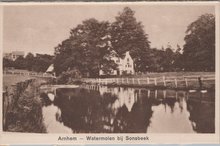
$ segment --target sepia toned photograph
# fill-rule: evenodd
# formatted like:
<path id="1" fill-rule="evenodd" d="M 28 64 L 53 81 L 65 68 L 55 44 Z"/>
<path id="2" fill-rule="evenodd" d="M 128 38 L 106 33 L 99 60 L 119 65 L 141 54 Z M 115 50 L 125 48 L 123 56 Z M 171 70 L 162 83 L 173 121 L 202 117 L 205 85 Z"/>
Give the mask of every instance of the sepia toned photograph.
<path id="1" fill-rule="evenodd" d="M 90 134 L 102 134 L 111 133 L 120 134 L 131 133 L 144 134 L 148 133 L 159 134 L 216 134 L 216 127 L 216 90 L 216 10 L 214 5 L 176 4 L 154 5 L 131 3 L 110 4 L 80 4 L 76 5 L 72 4 L 42 5 L 35 4 L 23 5 L 4 5 L 3 9 L 2 36 L 3 45 L 2 58 L 3 65 L 2 74 L 3 81 L 2 92 L 2 126 L 4 132 L 21 133 Z"/>

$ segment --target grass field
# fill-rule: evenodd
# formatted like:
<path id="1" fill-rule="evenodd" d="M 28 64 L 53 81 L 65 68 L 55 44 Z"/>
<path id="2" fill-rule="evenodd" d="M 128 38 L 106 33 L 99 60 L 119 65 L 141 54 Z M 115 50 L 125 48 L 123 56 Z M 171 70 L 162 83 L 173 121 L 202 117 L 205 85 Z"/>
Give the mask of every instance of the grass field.
<path id="1" fill-rule="evenodd" d="M 142 78 L 147 77 L 163 77 L 161 76 L 169 77 L 173 77 L 188 76 L 200 76 L 211 75 L 215 75 L 215 72 L 163 72 L 159 73 L 151 73 L 141 74 L 135 75 L 131 75 L 131 77 L 140 77 L 138 78 L 144 77 Z"/>

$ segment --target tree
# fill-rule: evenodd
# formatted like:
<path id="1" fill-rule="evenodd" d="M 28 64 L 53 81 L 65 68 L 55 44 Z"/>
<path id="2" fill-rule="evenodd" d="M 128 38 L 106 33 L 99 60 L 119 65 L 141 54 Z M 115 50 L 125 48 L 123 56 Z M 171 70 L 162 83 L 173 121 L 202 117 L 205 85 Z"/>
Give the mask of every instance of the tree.
<path id="1" fill-rule="evenodd" d="M 31 71 L 34 64 L 34 55 L 32 53 L 28 53 L 26 57 L 25 56 L 25 60 L 27 63 L 27 68 L 30 72 Z"/>
<path id="2" fill-rule="evenodd" d="M 179 71 L 183 69 L 183 61 L 182 60 L 184 59 L 182 54 L 181 51 L 182 51 L 181 47 L 177 44 L 177 48 L 174 55 L 174 61 L 173 68 L 175 71 Z"/>
<path id="3" fill-rule="evenodd" d="M 81 22 L 83 23 L 81 24 L 80 24 L 76 27 L 72 29 L 70 33 L 70 37 L 62 42 L 62 44 L 58 45 L 59 46 L 55 48 L 55 69 L 57 74 L 59 74 L 69 69 L 75 69 L 81 72 L 82 75 L 86 76 L 88 75 L 92 77 L 96 77 L 99 75 L 99 71 L 102 65 L 103 67 L 108 66 L 109 69 L 115 67 L 111 60 L 108 58 L 110 57 L 112 48 L 111 47 L 109 31 L 109 23 L 105 21 L 101 22 L 100 22 L 93 18 Z"/>
<path id="4" fill-rule="evenodd" d="M 120 15 L 116 17 L 116 21 L 112 23 L 111 28 L 111 41 L 113 49 L 115 50 L 120 57 L 123 57 L 123 55 L 126 51 L 130 51 L 131 56 L 134 60 L 135 66 L 135 70 L 138 71 L 146 71 L 147 64 L 143 63 L 146 62 L 148 51 L 150 47 L 150 43 L 148 40 L 148 35 L 144 32 L 142 23 L 138 22 L 134 16 L 135 12 L 128 7 L 125 7 L 121 13 L 118 14 Z"/>
<path id="5" fill-rule="evenodd" d="M 17 69 L 26 69 L 27 67 L 27 62 L 26 62 L 24 57 L 23 56 L 19 56 L 14 62 L 14 67 Z"/>
<path id="6" fill-rule="evenodd" d="M 201 16 L 197 19 L 197 20 L 193 22 L 188 26 L 186 31 L 186 35 L 184 39 L 185 40 L 185 44 L 183 48 L 183 56 L 184 60 L 181 60 L 184 62 L 184 66 L 186 70 L 195 71 L 214 71 L 215 69 L 215 19 L 214 15 L 210 14 L 205 14 Z"/>
<path id="7" fill-rule="evenodd" d="M 33 58 L 31 70 L 33 71 L 40 72 L 46 72 L 47 68 L 52 64 L 53 60 L 53 56 L 45 54 L 36 54 L 36 57 Z M 30 59 L 26 57 L 25 59 Z"/>
<path id="8" fill-rule="evenodd" d="M 12 60 L 5 58 L 3 58 L 3 68 L 12 67 L 14 67 L 14 62 Z"/>

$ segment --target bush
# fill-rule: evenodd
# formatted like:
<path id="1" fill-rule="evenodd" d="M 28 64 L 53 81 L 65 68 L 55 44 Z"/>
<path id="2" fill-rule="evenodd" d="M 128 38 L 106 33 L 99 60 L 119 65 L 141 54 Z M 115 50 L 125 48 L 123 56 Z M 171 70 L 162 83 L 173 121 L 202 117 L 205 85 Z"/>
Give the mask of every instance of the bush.
<path id="1" fill-rule="evenodd" d="M 61 74 L 57 79 L 57 83 L 60 84 L 65 84 L 70 83 L 74 80 L 72 79 L 81 78 L 81 73 L 77 70 L 70 70 L 62 73 Z"/>

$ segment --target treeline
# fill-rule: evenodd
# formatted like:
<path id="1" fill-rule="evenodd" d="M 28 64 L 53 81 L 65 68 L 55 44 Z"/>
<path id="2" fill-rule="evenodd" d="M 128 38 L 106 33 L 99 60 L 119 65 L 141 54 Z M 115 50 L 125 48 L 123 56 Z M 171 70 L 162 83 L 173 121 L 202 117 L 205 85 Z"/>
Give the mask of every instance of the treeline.
<path id="1" fill-rule="evenodd" d="M 93 18 L 84 21 L 70 31 L 70 37 L 64 41 L 55 48 L 55 58 L 54 63 L 56 74 L 58 75 L 66 71 L 74 71 L 83 75 L 84 76 L 97 77 L 101 67 L 107 74 L 112 69 L 116 69 L 117 65 L 109 58 L 115 54 L 122 58 L 125 51 L 130 51 L 131 57 L 133 58 L 136 72 L 152 72 L 175 71 L 215 71 L 215 17 L 211 14 L 205 14 L 201 16 L 186 28 L 185 44 L 182 49 L 178 45 L 173 48 L 170 46 L 163 48 L 151 48 L 149 39 L 143 28 L 142 23 L 136 20 L 134 14 L 136 13 L 128 7 L 126 7 L 115 17 L 115 21 L 111 23 L 107 21 L 99 21 Z"/>
<path id="2" fill-rule="evenodd" d="M 5 58 L 3 58 L 3 68 L 14 67 L 12 68 L 18 69 L 22 69 L 37 72 L 45 72 L 49 66 L 53 63 L 54 56 L 49 55 L 45 54 L 36 54 L 35 57 L 32 53 L 28 53 L 25 57 L 19 56 L 15 61 Z"/>

